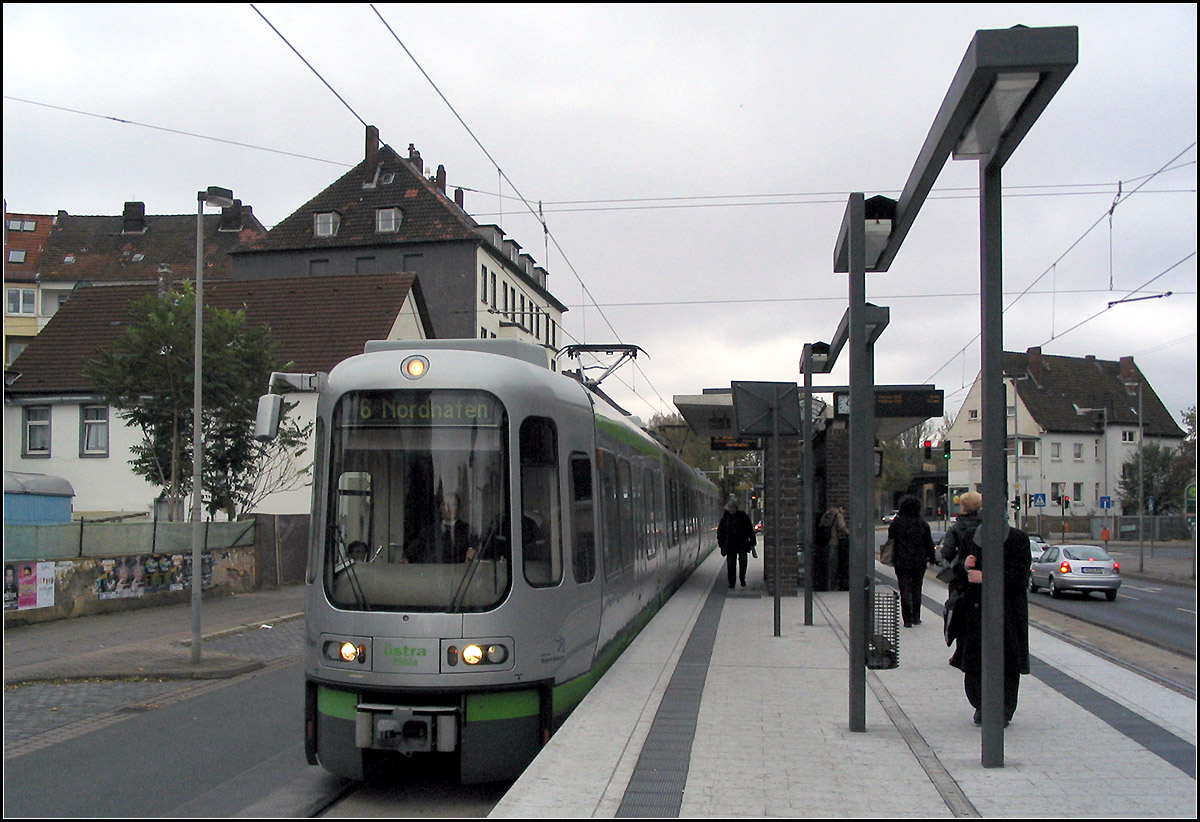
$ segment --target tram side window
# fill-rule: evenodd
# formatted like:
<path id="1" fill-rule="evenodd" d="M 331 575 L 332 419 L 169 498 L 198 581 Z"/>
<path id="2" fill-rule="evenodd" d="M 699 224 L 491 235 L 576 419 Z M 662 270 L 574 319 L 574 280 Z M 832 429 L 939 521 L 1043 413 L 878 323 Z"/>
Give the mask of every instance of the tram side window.
<path id="1" fill-rule="evenodd" d="M 522 424 L 520 429 L 522 528 L 522 559 L 525 578 L 533 586 L 542 587 L 560 584 L 563 572 L 558 470 L 556 433 L 552 420 L 530 416 Z"/>
<path id="2" fill-rule="evenodd" d="M 657 518 L 657 488 L 654 473 L 648 468 L 643 471 L 643 490 L 642 497 L 645 525 L 647 556 L 652 559 L 657 555 L 659 544 L 659 524 Z"/>
<path id="3" fill-rule="evenodd" d="M 633 566 L 636 548 L 636 526 L 634 510 L 631 468 L 629 461 L 618 457 L 618 486 L 619 492 L 621 557 L 623 566 Z"/>
<path id="4" fill-rule="evenodd" d="M 573 564 L 574 579 L 579 583 L 591 582 L 595 574 L 595 542 L 594 507 L 591 468 L 591 462 L 587 455 L 580 453 L 572 454 L 570 462 L 570 470 L 573 531 L 574 535 Z"/>
<path id="5" fill-rule="evenodd" d="M 600 501 L 603 524 L 603 551 L 605 578 L 610 579 L 619 576 L 622 570 L 620 547 L 620 515 L 618 501 L 617 468 L 617 458 L 613 453 L 603 450 L 598 450 L 598 462 L 600 486 Z"/>

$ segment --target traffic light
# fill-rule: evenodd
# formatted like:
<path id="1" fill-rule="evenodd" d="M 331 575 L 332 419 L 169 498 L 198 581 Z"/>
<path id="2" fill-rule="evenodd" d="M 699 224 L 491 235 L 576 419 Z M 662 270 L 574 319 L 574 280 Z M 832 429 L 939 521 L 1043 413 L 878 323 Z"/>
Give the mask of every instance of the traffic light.
<path id="1" fill-rule="evenodd" d="M 1019 494 L 1018 496 L 1014 497 L 1011 504 L 1014 511 L 1019 511 L 1021 508 L 1021 502 Z"/>
<path id="2" fill-rule="evenodd" d="M 924 458 L 927 460 L 931 459 L 932 453 L 932 440 L 924 440 Z"/>
<path id="3" fill-rule="evenodd" d="M 944 459 L 949 460 L 951 457 L 951 442 L 948 440 L 943 440 L 943 453 Z"/>

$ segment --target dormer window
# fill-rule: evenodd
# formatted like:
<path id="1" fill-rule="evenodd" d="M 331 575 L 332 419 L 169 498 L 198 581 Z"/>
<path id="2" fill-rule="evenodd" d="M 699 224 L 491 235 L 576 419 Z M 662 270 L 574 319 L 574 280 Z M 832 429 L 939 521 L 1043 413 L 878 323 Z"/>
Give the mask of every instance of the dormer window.
<path id="1" fill-rule="evenodd" d="M 397 233 L 400 227 L 403 215 L 401 209 L 394 207 L 380 208 L 376 210 L 376 233 Z"/>
<path id="2" fill-rule="evenodd" d="M 317 237 L 332 237 L 336 236 L 340 222 L 340 215 L 335 212 L 323 212 L 314 215 L 314 235 Z"/>

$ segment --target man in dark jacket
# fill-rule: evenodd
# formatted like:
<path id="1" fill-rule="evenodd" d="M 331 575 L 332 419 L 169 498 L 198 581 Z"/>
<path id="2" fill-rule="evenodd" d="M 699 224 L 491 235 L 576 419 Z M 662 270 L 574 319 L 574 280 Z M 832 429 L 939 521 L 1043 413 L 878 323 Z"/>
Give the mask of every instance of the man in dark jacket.
<path id="1" fill-rule="evenodd" d="M 1029 660 L 1027 582 L 1030 564 L 1029 536 L 1010 526 L 1003 546 L 1003 573 L 1004 603 L 1003 624 L 1005 725 L 1011 720 L 1016 710 L 1021 675 L 1030 673 Z M 966 696 L 974 709 L 974 722 L 981 725 L 981 710 L 982 620 L 981 593 L 983 576 L 986 571 L 980 565 L 978 544 L 973 540 L 964 548 L 965 555 L 950 586 L 953 598 L 955 591 L 959 593 L 954 621 L 956 649 L 950 660 L 951 665 L 963 671 Z"/>
<path id="2" fill-rule="evenodd" d="M 718 526 L 717 539 L 722 556 L 726 557 L 729 588 L 735 588 L 735 579 L 739 578 L 742 586 L 746 585 L 745 579 L 748 561 L 747 554 L 753 551 L 758 556 L 754 548 L 756 540 L 753 527 L 747 514 L 739 510 L 735 499 L 731 496 L 725 507 L 725 512 Z"/>
<path id="3" fill-rule="evenodd" d="M 897 517 L 889 525 L 887 538 L 893 542 L 893 565 L 900 594 L 902 618 L 905 628 L 920 624 L 922 585 L 927 566 L 937 561 L 929 525 L 920 516 L 920 501 L 910 494 L 900 501 Z"/>

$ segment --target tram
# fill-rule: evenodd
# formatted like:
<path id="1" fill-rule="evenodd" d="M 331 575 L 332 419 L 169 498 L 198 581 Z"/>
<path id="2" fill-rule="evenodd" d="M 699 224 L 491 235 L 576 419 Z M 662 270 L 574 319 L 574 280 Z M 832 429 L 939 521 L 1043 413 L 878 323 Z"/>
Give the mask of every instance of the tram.
<path id="1" fill-rule="evenodd" d="M 305 748 L 308 761 L 349 779 L 404 768 L 408 756 L 441 759 L 465 784 L 515 778 L 673 591 L 715 547 L 715 526 L 720 508 L 716 487 L 580 380 L 550 370 L 544 349 L 522 341 L 494 340 L 379 341 L 311 381 L 318 392 L 311 537 L 306 579 Z M 268 393 L 261 402 L 257 436 L 266 440 L 278 423 L 281 395 Z"/>

